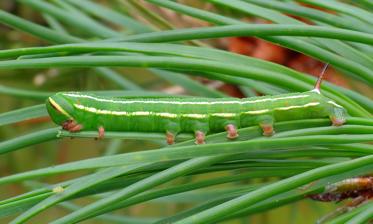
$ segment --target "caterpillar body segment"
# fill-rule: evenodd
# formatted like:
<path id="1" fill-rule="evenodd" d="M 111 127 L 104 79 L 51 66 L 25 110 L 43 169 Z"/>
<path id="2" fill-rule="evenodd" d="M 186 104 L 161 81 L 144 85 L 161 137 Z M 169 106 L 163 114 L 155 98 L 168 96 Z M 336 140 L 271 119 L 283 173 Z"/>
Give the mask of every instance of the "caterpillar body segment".
<path id="1" fill-rule="evenodd" d="M 195 133 L 197 144 L 204 144 L 205 134 L 227 131 L 228 139 L 234 139 L 238 137 L 237 129 L 258 124 L 262 128 L 264 136 L 270 136 L 274 134 L 273 123 L 279 121 L 284 121 L 301 119 L 329 117 L 333 125 L 341 125 L 345 122 L 346 112 L 344 108 L 333 101 L 323 96 L 317 90 L 301 93 L 282 94 L 275 96 L 268 96 L 239 99 L 233 98 L 159 98 L 129 99 L 101 97 L 95 95 L 76 92 L 62 92 L 49 97 L 46 104 L 48 112 L 54 122 L 69 131 L 92 130 L 98 130 L 100 139 L 104 136 L 104 130 L 109 131 L 161 132 L 166 134 L 166 139 L 169 144 L 174 143 L 175 136 L 179 133 Z"/>

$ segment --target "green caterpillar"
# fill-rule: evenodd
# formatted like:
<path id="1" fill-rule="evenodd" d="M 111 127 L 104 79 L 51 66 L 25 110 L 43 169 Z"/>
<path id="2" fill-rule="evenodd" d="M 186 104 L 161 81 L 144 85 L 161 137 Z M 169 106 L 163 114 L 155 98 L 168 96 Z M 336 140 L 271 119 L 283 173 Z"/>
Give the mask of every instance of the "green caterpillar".
<path id="1" fill-rule="evenodd" d="M 103 97 L 75 92 L 62 92 L 49 97 L 46 104 L 49 113 L 53 121 L 64 129 L 73 132 L 84 130 L 98 130 L 98 137 L 103 139 L 105 130 L 116 131 L 162 132 L 166 134 L 167 144 L 173 144 L 176 134 L 183 132 L 191 132 L 195 134 L 196 144 L 204 144 L 206 134 L 220 132 L 226 130 L 228 139 L 233 139 L 238 136 L 237 129 L 243 127 L 258 125 L 262 128 L 264 136 L 270 136 L 274 134 L 273 125 L 275 121 L 284 121 L 301 119 L 329 117 L 333 125 L 338 126 L 344 124 L 347 115 L 346 110 L 340 105 L 320 94 L 320 85 L 323 75 L 321 75 L 314 90 L 306 92 L 240 99 L 230 98 L 220 98 L 216 99 L 206 98 L 194 98 L 126 99 Z"/>

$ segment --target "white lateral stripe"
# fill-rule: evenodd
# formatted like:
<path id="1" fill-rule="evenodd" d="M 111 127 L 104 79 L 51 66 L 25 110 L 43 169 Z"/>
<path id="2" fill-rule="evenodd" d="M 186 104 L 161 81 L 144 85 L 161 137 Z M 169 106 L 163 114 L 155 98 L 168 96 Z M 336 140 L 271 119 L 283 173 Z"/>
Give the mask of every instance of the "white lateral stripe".
<path id="1" fill-rule="evenodd" d="M 274 102 L 274 101 L 291 99 L 304 98 L 311 96 L 306 94 L 302 95 L 287 96 L 283 97 L 271 98 L 252 100 L 252 101 L 244 99 L 243 100 L 221 101 L 212 101 L 208 102 L 206 101 L 202 102 L 186 101 L 173 101 L 151 100 L 122 100 L 106 99 L 88 95 L 84 95 L 75 93 L 63 93 L 63 95 L 71 97 L 82 98 L 86 98 L 94 100 L 100 102 L 107 102 L 121 104 L 143 103 L 146 104 L 164 104 L 187 105 L 205 105 L 228 104 L 239 104 L 241 105 L 246 104 L 250 104 L 262 102 Z"/>
<path id="2" fill-rule="evenodd" d="M 195 118 L 207 118 L 208 116 L 209 115 L 201 114 L 183 114 L 180 116 L 184 117 Z"/>
<path id="3" fill-rule="evenodd" d="M 284 107 L 274 108 L 274 110 L 287 110 L 299 108 L 303 108 L 313 106 L 319 105 L 321 103 L 317 102 L 311 102 L 313 103 L 309 103 L 304 105 L 292 106 Z"/>
<path id="4" fill-rule="evenodd" d="M 133 112 L 129 113 L 132 115 L 139 116 L 148 116 L 152 114 L 151 112 L 145 111 L 138 111 L 137 112 Z"/>
<path id="5" fill-rule="evenodd" d="M 79 109 L 98 114 L 105 114 L 123 116 L 147 116 L 151 115 L 164 117 L 175 118 L 178 116 L 177 114 L 164 112 L 159 112 L 139 111 L 130 112 L 122 111 L 116 111 L 102 110 L 92 107 L 88 107 L 78 104 L 74 104 L 75 107 Z M 184 117 L 197 118 L 206 118 L 209 116 L 205 114 L 183 114 L 180 116 Z M 236 116 L 236 113 L 213 113 L 212 116 L 231 117 Z"/>
<path id="6" fill-rule="evenodd" d="M 344 107 L 332 101 L 328 101 L 326 102 L 340 108 L 342 108 Z"/>
<path id="7" fill-rule="evenodd" d="M 275 108 L 272 110 L 289 110 L 299 108 L 303 108 L 313 106 L 319 105 L 321 103 L 317 102 L 313 102 L 311 103 L 310 103 L 303 105 L 290 106 L 286 107 L 281 107 Z M 270 111 L 269 109 L 265 109 L 261 110 L 251 111 L 243 112 L 246 114 L 261 114 L 266 113 Z"/>
<path id="8" fill-rule="evenodd" d="M 128 112 L 126 111 L 115 111 L 96 109 L 98 108 L 84 106 L 80 104 L 74 104 L 74 106 L 78 109 L 97 114 L 101 114 L 121 116 L 157 116 L 171 118 L 177 118 L 179 114 L 164 112 L 139 111 Z M 287 110 L 299 108 L 303 108 L 313 106 L 319 105 L 321 103 L 317 102 L 314 102 L 303 105 L 292 106 L 284 107 L 274 108 L 274 110 Z M 211 115 L 209 114 L 182 114 L 179 116 L 183 117 L 196 118 L 207 118 Z M 265 109 L 261 110 L 258 110 L 241 112 L 244 114 L 252 114 L 254 115 L 266 113 L 270 111 L 269 109 Z M 237 115 L 236 113 L 212 113 L 211 116 L 229 117 L 233 117 Z"/>
<path id="9" fill-rule="evenodd" d="M 321 93 L 319 89 L 314 89 L 309 92 L 314 92 L 321 95 Z"/>
<path id="10" fill-rule="evenodd" d="M 210 115 L 214 116 L 223 117 L 233 117 L 237 115 L 236 113 L 213 113 Z"/>
<path id="11" fill-rule="evenodd" d="M 245 114 L 260 114 L 264 113 L 269 112 L 269 109 L 265 109 L 261 110 L 249 111 L 243 112 Z"/>
<path id="12" fill-rule="evenodd" d="M 179 116 L 178 115 L 173 113 L 162 112 L 158 112 L 157 114 L 156 112 L 156 116 L 167 117 L 171 118 L 175 118 Z"/>
<path id="13" fill-rule="evenodd" d="M 74 104 L 74 108 L 75 107 L 78 109 L 93 113 L 98 114 L 110 115 L 123 116 L 146 116 L 153 115 L 162 117 L 175 118 L 178 116 L 177 114 L 164 112 L 159 112 L 139 111 L 130 112 L 124 111 L 115 111 L 96 109 L 98 108 L 84 106 L 80 104 Z"/>

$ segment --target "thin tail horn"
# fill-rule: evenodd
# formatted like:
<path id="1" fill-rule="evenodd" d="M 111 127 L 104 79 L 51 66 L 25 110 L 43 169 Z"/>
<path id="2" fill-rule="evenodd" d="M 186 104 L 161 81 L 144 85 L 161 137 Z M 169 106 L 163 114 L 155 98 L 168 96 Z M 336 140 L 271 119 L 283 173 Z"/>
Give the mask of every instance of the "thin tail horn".
<path id="1" fill-rule="evenodd" d="M 325 64 L 322 70 L 316 83 L 313 91 L 318 92 L 316 93 L 320 93 L 320 89 L 321 83 L 323 79 L 325 72 L 327 69 L 329 65 L 328 63 L 326 64 Z"/>

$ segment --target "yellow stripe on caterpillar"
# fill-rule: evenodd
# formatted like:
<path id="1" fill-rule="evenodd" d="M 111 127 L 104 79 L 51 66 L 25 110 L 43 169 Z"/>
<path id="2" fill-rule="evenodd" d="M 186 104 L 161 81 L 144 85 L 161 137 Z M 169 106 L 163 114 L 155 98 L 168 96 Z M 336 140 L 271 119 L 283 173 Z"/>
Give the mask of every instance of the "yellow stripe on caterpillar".
<path id="1" fill-rule="evenodd" d="M 283 107 L 274 108 L 274 110 L 288 110 L 300 108 L 304 108 L 314 106 L 316 106 L 320 104 L 319 102 L 311 102 L 313 103 L 309 103 L 304 105 L 297 105 L 293 106 Z"/>
<path id="2" fill-rule="evenodd" d="M 72 116 L 68 113 L 58 104 L 50 97 L 49 96 L 48 100 L 51 104 L 53 107 L 54 107 L 60 112 L 66 116 L 70 118 L 72 118 Z"/>

